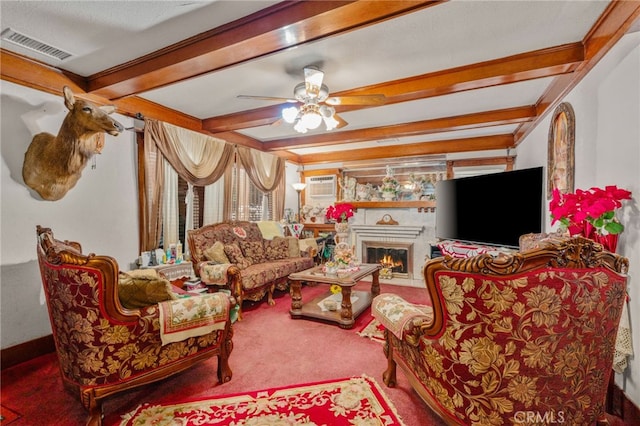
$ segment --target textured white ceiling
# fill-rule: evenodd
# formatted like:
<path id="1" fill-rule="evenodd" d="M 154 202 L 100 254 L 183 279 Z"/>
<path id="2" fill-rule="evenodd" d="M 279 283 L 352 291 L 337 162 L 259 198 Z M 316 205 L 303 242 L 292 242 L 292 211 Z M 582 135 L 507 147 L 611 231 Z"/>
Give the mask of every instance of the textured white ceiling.
<path id="1" fill-rule="evenodd" d="M 225 69 L 139 94 L 143 98 L 200 119 L 270 105 L 271 102 L 237 99 L 238 94 L 290 97 L 294 86 L 303 80 L 302 67 L 317 63 L 325 72 L 325 82 L 332 93 L 554 46 L 580 41 L 608 5 L 608 1 L 539 1 L 453 0 L 368 27 L 287 50 Z M 47 59 L 4 42 L 1 47 L 35 58 L 85 77 L 121 64 L 278 3 L 274 1 L 223 1 L 205 2 L 185 1 L 4 1 L 0 3 L 1 29 L 10 28 L 74 54 L 73 58 L 61 62 Z M 534 104 L 551 79 L 538 79 L 530 81 L 344 113 L 348 130 L 444 117 L 480 111 Z M 514 126 L 500 127 L 400 139 L 400 143 L 504 133 Z M 262 141 L 297 135 L 289 125 L 247 128 L 241 132 Z M 299 154 L 347 148 L 333 146 L 291 150 Z M 376 141 L 348 147 L 376 146 Z"/>

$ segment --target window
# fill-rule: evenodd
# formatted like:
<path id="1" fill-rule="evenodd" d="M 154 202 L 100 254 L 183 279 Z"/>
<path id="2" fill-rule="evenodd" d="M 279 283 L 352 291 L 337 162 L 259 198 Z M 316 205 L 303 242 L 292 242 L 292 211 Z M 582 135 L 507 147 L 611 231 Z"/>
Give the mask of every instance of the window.
<path id="1" fill-rule="evenodd" d="M 273 208 L 273 193 L 264 193 L 257 188 L 250 180 L 243 168 L 238 163 L 233 172 L 232 193 L 232 199 L 231 220 L 261 221 L 262 220 L 273 220 L 274 215 Z"/>
<path id="2" fill-rule="evenodd" d="M 179 240 L 184 242 L 186 241 L 185 228 L 187 209 L 186 199 L 188 190 L 188 185 L 187 181 L 178 176 L 178 203 L 179 225 L 178 229 L 179 235 Z M 192 211 L 193 215 L 192 220 L 193 228 L 196 229 L 203 225 L 204 209 L 204 187 L 193 186 L 193 207 Z"/>

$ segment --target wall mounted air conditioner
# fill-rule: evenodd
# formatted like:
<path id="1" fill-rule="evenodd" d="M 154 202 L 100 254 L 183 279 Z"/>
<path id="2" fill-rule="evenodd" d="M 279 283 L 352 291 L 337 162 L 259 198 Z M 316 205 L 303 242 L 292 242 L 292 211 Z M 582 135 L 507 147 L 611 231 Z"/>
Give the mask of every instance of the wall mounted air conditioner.
<path id="1" fill-rule="evenodd" d="M 336 175 L 327 175 L 325 176 L 319 176 L 307 177 L 306 179 L 307 185 L 306 196 L 310 198 L 335 197 L 336 195 Z"/>

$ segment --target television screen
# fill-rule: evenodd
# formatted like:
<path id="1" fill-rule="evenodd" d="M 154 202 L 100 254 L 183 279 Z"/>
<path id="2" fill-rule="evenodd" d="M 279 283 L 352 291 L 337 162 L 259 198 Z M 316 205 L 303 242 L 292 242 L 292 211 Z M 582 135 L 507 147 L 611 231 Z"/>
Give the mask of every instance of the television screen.
<path id="1" fill-rule="evenodd" d="M 538 167 L 471 177 L 439 181 L 436 185 L 436 236 L 440 239 L 509 247 L 518 247 L 520 235 L 542 232 L 544 220 L 544 181 L 543 167 Z"/>

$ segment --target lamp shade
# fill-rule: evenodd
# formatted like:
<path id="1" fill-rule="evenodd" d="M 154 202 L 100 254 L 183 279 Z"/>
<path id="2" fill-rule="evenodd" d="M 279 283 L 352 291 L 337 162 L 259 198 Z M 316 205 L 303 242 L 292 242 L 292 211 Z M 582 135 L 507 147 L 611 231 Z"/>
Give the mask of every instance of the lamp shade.
<path id="1" fill-rule="evenodd" d="M 315 111 L 308 111 L 303 114 L 300 120 L 304 126 L 308 129 L 316 129 L 322 122 L 322 118 L 320 114 Z"/>
<path id="2" fill-rule="evenodd" d="M 293 183 L 292 186 L 296 191 L 300 192 L 305 189 L 306 185 L 306 183 L 302 183 L 300 182 L 298 183 Z"/>
<path id="3" fill-rule="evenodd" d="M 297 117 L 299 112 L 298 108 L 297 108 L 293 106 L 292 107 L 286 108 L 282 110 L 282 116 L 286 123 L 294 123 Z"/>

